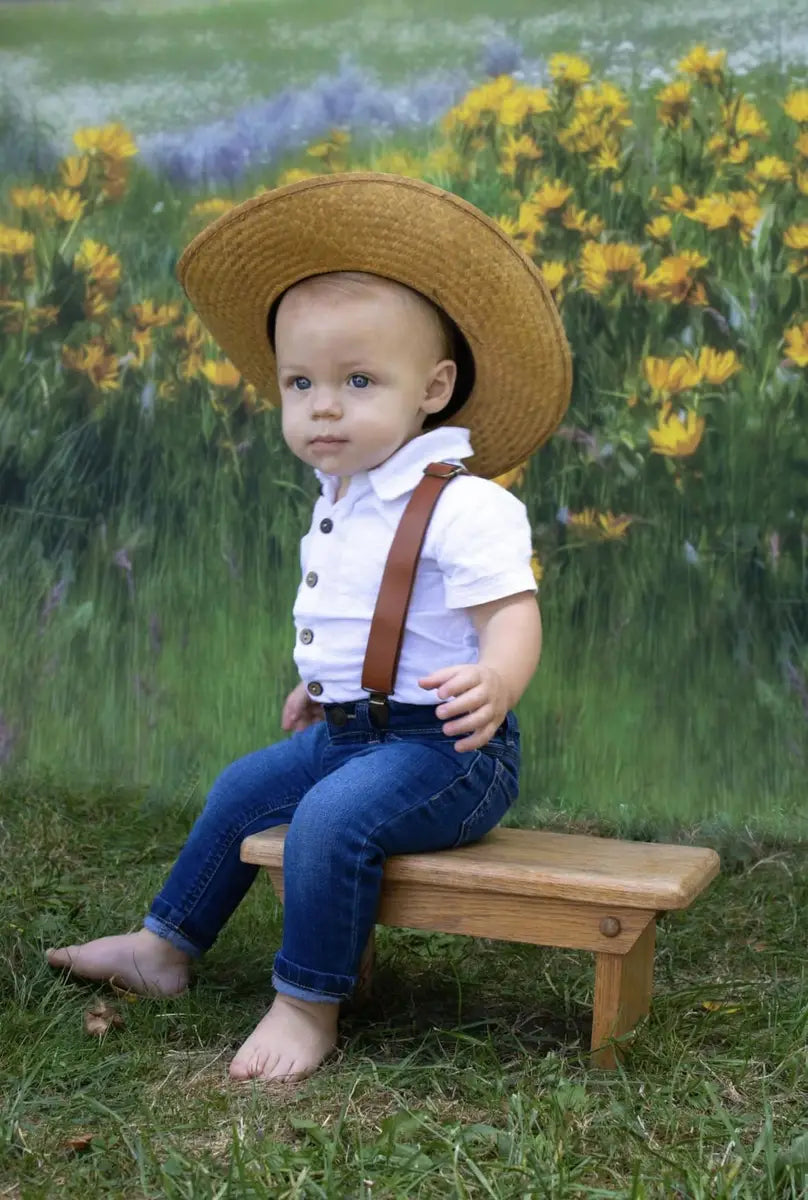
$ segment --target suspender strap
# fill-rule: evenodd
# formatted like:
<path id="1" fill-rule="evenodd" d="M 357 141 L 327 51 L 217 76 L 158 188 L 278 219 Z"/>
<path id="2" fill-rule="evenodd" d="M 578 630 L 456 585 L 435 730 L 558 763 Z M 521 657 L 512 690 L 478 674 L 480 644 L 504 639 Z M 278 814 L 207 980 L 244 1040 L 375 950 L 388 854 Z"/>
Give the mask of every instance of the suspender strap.
<path id="1" fill-rule="evenodd" d="M 450 480 L 460 474 L 468 474 L 466 467 L 445 462 L 433 462 L 424 467 L 424 477 L 419 481 L 402 515 L 388 554 L 371 625 L 361 680 L 362 689 L 371 692 L 370 701 L 371 710 L 379 723 L 387 723 L 387 696 L 393 692 L 403 638 L 406 614 L 409 606 L 417 567 L 426 531 L 439 495 Z"/>

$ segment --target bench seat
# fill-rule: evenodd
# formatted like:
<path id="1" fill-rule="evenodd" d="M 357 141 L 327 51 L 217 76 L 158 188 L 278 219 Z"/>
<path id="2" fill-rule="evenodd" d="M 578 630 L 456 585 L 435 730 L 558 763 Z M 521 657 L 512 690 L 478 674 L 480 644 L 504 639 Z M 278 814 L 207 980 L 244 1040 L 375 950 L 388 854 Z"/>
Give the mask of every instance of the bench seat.
<path id="1" fill-rule="evenodd" d="M 706 848 L 619 840 L 592 836 L 498 827 L 476 843 L 452 850 L 389 857 L 385 865 L 376 923 L 590 951 L 595 953 L 595 990 L 591 1048 L 593 1065 L 615 1067 L 621 1050 L 618 1043 L 649 1010 L 652 991 L 656 917 L 664 911 L 687 908 L 718 873 L 721 864 L 715 851 Z M 266 867 L 279 898 L 283 900 L 283 846 L 287 826 L 279 826 L 243 839 L 241 860 Z M 373 950 L 372 937 L 359 972 L 364 987 L 369 981 Z"/>

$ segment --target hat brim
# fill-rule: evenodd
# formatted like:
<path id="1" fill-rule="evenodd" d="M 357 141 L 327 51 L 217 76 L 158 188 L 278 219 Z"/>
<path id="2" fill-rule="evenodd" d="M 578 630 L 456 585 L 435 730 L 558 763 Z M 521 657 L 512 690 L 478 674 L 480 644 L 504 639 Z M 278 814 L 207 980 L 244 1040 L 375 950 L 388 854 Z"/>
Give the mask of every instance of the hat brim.
<path id="1" fill-rule="evenodd" d="M 292 285 L 312 275 L 351 270 L 384 276 L 411 287 L 441 307 L 463 331 L 475 359 L 475 384 L 464 406 L 444 423 L 469 427 L 475 454 L 464 463 L 471 472 L 490 479 L 520 464 L 553 434 L 568 407 L 571 387 L 571 356 L 558 311 L 539 269 L 491 218 L 458 196 L 420 180 L 371 172 L 352 172 L 318 176 L 269 191 L 237 205 L 205 228 L 185 249 L 177 265 L 177 275 L 194 309 L 228 358 L 271 404 L 280 404 L 275 358 L 267 334 L 267 316 L 275 300 Z"/>

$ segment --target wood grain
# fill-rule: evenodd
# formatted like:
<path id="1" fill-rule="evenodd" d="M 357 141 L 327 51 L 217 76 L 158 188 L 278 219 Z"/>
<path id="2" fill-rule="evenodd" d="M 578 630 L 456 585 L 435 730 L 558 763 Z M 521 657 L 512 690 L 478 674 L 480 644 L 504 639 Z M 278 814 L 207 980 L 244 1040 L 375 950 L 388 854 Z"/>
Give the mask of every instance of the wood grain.
<path id="1" fill-rule="evenodd" d="M 709 848 L 638 842 L 541 831 L 497 828 L 476 844 L 434 853 L 393 856 L 386 861 L 384 881 L 467 891 L 471 879 L 475 891 L 526 897 L 539 897 L 649 910 L 685 909 L 719 872 L 720 857 Z M 241 847 L 241 860 L 270 867 L 282 865 L 285 825 L 246 837 Z"/>
<path id="2" fill-rule="evenodd" d="M 605 1044 L 608 1038 L 620 1038 L 632 1030 L 639 1020 L 649 1012 L 653 985 L 653 972 L 656 924 L 652 919 L 628 954 L 596 953 L 595 983 L 591 1048 L 593 1066 L 611 1069 L 615 1067 L 622 1052 L 620 1046 Z"/>

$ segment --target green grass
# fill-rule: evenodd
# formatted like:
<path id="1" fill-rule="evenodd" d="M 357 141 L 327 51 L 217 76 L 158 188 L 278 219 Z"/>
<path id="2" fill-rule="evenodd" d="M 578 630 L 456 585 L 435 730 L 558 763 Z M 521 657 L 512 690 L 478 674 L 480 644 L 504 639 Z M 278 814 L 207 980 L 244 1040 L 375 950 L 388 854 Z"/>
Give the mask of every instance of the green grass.
<path id="1" fill-rule="evenodd" d="M 689 1200 L 796 1200 L 806 1195 L 805 1148 L 788 1151 L 805 1131 L 808 985 L 802 915 L 808 902 L 808 859 L 803 852 L 757 848 L 747 863 L 725 857 L 723 874 L 688 912 L 667 915 L 660 923 L 654 1008 L 630 1044 L 625 1068 L 613 1075 L 588 1069 L 586 1062 L 592 995 L 591 957 L 574 952 L 381 928 L 375 994 L 367 1005 L 345 1011 L 339 1052 L 317 1076 L 297 1086 L 232 1084 L 226 1065 L 268 1004 L 271 961 L 280 936 L 280 909 L 261 877 L 201 967 L 189 993 L 169 1001 L 133 1001 L 53 974 L 42 962 L 46 945 L 135 927 L 186 834 L 202 798 L 168 810 L 133 790 L 80 792 L 44 787 L 3 792 L 0 882 L 5 901 L 0 938 L 0 1194 L 32 1200 L 48 1197 L 323 1197 L 575 1197 L 680 1197 Z M 83 1013 L 99 997 L 118 1008 L 124 1023 L 99 1040 L 83 1032 Z M 74 1151 L 67 1139 L 93 1135 L 85 1151 Z"/>
<path id="2" fill-rule="evenodd" d="M 781 73 L 799 62 L 808 34 L 808 21 L 786 4 L 735 3 L 730 21 L 723 6 L 715 2 L 672 7 L 659 0 L 634 0 L 618 5 L 606 0 L 584 0 L 571 7 L 545 0 L 444 0 L 440 7 L 422 0 L 358 3 L 353 0 L 308 0 L 304 6 L 291 0 L 234 0 L 230 3 L 188 3 L 184 0 L 138 4 L 85 0 L 80 6 L 58 3 L 0 4 L 0 53 L 4 77 L 20 97 L 32 99 L 64 135 L 81 123 L 122 118 L 136 133 L 212 120 L 249 101 L 262 98 L 287 86 L 303 86 L 338 67 L 341 54 L 349 53 L 362 65 L 377 71 L 386 83 L 399 82 L 415 74 L 455 67 L 477 73 L 484 44 L 493 36 L 509 36 L 520 43 L 529 59 L 543 57 L 554 51 L 584 52 L 596 66 L 632 85 L 654 68 L 668 69 L 675 59 L 700 40 L 738 53 L 745 69 L 768 65 Z"/>

